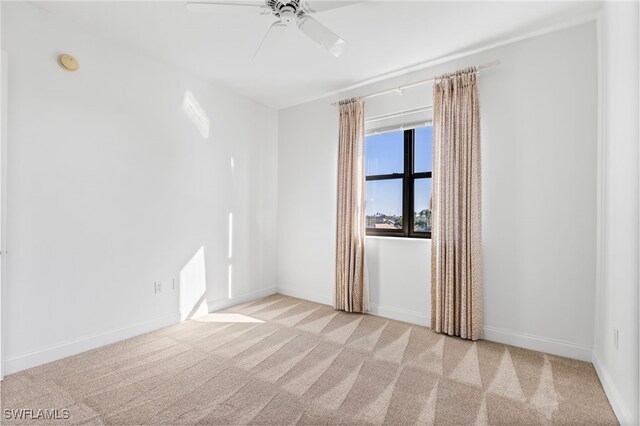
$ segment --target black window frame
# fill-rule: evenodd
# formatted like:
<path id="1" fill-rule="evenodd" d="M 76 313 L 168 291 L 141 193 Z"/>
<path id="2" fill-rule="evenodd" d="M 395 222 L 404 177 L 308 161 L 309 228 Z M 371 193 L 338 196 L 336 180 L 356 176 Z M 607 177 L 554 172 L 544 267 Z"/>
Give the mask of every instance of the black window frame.
<path id="1" fill-rule="evenodd" d="M 415 179 L 432 178 L 432 171 L 414 173 L 415 135 L 415 128 L 404 129 L 404 172 L 378 175 L 366 175 L 366 181 L 390 180 L 402 179 L 402 199 L 403 225 L 402 229 L 390 229 L 372 228 L 366 227 L 366 236 L 373 236 L 417 238 L 431 239 L 431 232 L 422 232 L 414 231 L 415 211 L 414 213 L 415 193 L 414 195 Z"/>

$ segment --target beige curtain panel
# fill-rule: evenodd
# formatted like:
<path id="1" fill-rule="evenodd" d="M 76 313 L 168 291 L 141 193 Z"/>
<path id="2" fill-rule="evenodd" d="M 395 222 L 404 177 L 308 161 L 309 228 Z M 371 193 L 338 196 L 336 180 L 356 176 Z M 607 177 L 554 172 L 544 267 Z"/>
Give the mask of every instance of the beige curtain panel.
<path id="1" fill-rule="evenodd" d="M 351 99 L 340 102 L 338 170 L 337 203 L 336 279 L 335 300 L 335 308 L 349 312 L 364 312 L 368 310 L 368 293 L 365 251 L 365 185 L 364 158 L 364 102 L 360 99 Z"/>
<path id="2" fill-rule="evenodd" d="M 480 145 L 480 113 L 475 67 L 437 78 L 434 85 L 432 230 L 432 281 L 431 285 L 432 307 L 431 327 L 434 331 L 473 340 L 481 338 L 483 323 L 481 253 L 481 168 Z"/>

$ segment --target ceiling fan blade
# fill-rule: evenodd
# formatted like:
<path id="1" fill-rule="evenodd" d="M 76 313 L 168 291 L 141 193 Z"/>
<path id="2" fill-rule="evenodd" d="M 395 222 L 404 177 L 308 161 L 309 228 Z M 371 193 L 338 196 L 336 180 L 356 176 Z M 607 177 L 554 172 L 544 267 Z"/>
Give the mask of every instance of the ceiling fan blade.
<path id="1" fill-rule="evenodd" d="M 287 26 L 279 21 L 276 21 L 269 27 L 252 58 L 253 61 L 263 46 L 270 34 L 278 35 L 278 39 L 283 33 L 283 31 Z M 276 39 L 272 35 L 272 40 Z"/>
<path id="2" fill-rule="evenodd" d="M 348 46 L 348 43 L 316 20 L 308 15 L 303 15 L 298 21 L 297 26 L 302 32 L 312 40 L 324 48 L 337 58 L 344 53 Z"/>
<path id="3" fill-rule="evenodd" d="M 218 2 L 188 2 L 186 5 L 188 11 L 198 13 L 219 13 L 223 12 L 230 7 L 247 7 L 266 8 L 266 5 L 264 1 L 244 1 L 240 2 L 230 1 L 220 1 Z"/>
<path id="4" fill-rule="evenodd" d="M 308 13 L 315 13 L 353 5 L 355 4 L 362 3 L 362 1 L 335 1 L 327 0 L 329 1 L 311 0 L 304 0 L 301 2 L 304 10 Z"/>

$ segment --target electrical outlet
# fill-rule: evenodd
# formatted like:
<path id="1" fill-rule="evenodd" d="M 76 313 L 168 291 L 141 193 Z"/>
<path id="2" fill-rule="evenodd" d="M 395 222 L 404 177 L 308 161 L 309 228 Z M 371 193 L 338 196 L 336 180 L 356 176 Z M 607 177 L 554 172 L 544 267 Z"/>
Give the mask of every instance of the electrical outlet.
<path id="1" fill-rule="evenodd" d="M 615 349 L 618 349 L 619 345 L 619 330 L 616 328 L 614 328 L 614 336 L 613 334 L 614 341 L 613 341 Z"/>
<path id="2" fill-rule="evenodd" d="M 157 283 L 157 292 L 160 293 L 162 292 L 162 282 L 160 281 L 158 282 Z"/>

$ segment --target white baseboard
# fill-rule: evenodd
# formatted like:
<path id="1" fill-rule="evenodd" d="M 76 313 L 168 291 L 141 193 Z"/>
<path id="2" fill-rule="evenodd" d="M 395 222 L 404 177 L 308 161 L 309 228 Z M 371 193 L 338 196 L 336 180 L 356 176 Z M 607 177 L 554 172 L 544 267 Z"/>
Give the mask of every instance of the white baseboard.
<path id="1" fill-rule="evenodd" d="M 371 305 L 370 308 L 369 313 L 375 315 L 396 320 L 428 327 L 430 323 L 429 317 L 426 313 L 399 308 L 380 305 Z"/>
<path id="2" fill-rule="evenodd" d="M 158 318 L 129 326 L 113 329 L 31 351 L 8 357 L 4 360 L 3 371 L 5 375 L 14 373 L 96 348 L 122 340 L 137 336 L 148 332 L 178 323 L 180 320 L 180 315 L 175 313 Z"/>
<path id="3" fill-rule="evenodd" d="M 495 342 L 538 351 L 574 359 L 590 362 L 591 360 L 592 348 L 570 342 L 553 339 L 500 329 L 493 327 L 484 327 L 484 339 Z M 372 305 L 370 309 L 371 314 L 428 327 L 430 326 L 430 316 L 426 313 L 414 311 L 401 308 L 378 305 Z"/>
<path id="4" fill-rule="evenodd" d="M 208 309 L 209 312 L 213 312 L 257 299 L 278 293 L 275 287 L 273 287 L 258 291 L 235 296 L 231 298 L 227 298 L 215 300 L 207 303 Z"/>
<path id="5" fill-rule="evenodd" d="M 620 395 L 620 393 L 610 375 L 598 357 L 595 350 L 592 354 L 592 362 L 606 395 L 619 422 L 623 425 L 630 425 L 637 424 L 636 420 L 633 417 L 630 409 L 626 405 Z"/>
<path id="6" fill-rule="evenodd" d="M 297 298 L 314 302 L 329 305 L 333 305 L 333 298 L 329 295 L 311 291 L 305 290 L 294 289 L 278 286 L 277 291 L 278 293 L 283 295 Z"/>
<path id="7" fill-rule="evenodd" d="M 6 358 L 3 365 L 3 374 L 7 375 L 83 352 L 169 326 L 180 322 L 180 316 L 178 312 L 163 317 L 129 326 L 113 329 L 39 349 L 19 354 Z M 268 289 L 210 302 L 207 305 L 210 312 L 250 301 L 276 293 L 276 287 Z"/>
<path id="8" fill-rule="evenodd" d="M 560 356 L 590 362 L 592 358 L 592 348 L 571 342 L 491 327 L 484 326 L 484 338 L 487 340 Z M 371 305 L 369 313 L 374 315 L 428 327 L 430 323 L 430 317 L 428 313 L 409 310 L 402 308 L 380 305 Z M 332 299 L 326 295 L 311 291 L 295 289 L 278 286 L 277 292 L 284 295 L 294 297 L 319 303 L 332 305 Z"/>
<path id="9" fill-rule="evenodd" d="M 517 332 L 491 327 L 484 326 L 484 339 L 496 342 L 547 353 L 574 359 L 590 362 L 592 358 L 592 348 L 571 342 L 554 339 Z"/>
<path id="10" fill-rule="evenodd" d="M 379 316 L 405 322 L 421 325 L 428 325 L 429 320 L 428 315 L 423 313 L 399 308 L 380 305 L 371 305 L 368 313 Z M 280 294 L 305 300 L 333 306 L 333 297 L 317 292 L 290 288 L 278 286 L 277 291 Z"/>

